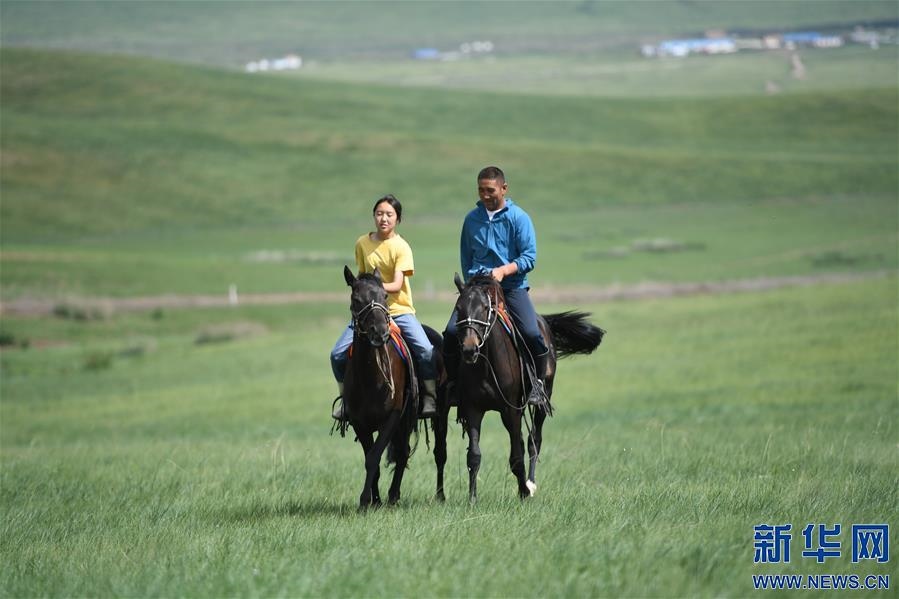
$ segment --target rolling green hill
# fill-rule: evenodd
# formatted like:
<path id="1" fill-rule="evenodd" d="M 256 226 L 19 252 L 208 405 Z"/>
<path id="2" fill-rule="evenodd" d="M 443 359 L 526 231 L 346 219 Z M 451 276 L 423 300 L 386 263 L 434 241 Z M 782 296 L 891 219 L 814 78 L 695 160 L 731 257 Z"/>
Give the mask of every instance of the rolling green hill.
<path id="1" fill-rule="evenodd" d="M 501 162 L 530 203 L 546 210 L 571 210 L 612 204 L 708 201 L 725 202 L 786 198 L 889 195 L 895 192 L 897 90 L 885 89 L 776 97 L 693 100 L 609 100 L 535 97 L 411 90 L 263 78 L 136 59 L 6 50 L 2 58 L 3 178 L 2 233 L 5 242 L 180 228 L 331 221 L 353 214 L 384 190 L 415 200 L 417 211 L 447 213 L 447 203 L 471 196 L 470 179 L 482 163 Z"/>
<path id="2" fill-rule="evenodd" d="M 348 259 L 352 238 L 369 226 L 370 203 L 382 193 L 393 192 L 407 204 L 407 224 L 403 232 L 413 244 L 421 271 L 449 285 L 459 220 L 474 200 L 472 177 L 483 164 L 498 163 L 509 173 L 512 197 L 523 203 L 540 222 L 542 262 L 536 282 L 574 284 L 588 272 L 595 281 L 686 280 L 816 272 L 823 268 L 865 270 L 895 266 L 897 98 L 896 88 L 850 90 L 763 97 L 667 99 L 607 99 L 457 92 L 270 78 L 133 58 L 7 49 L 0 54 L 2 145 L 0 223 L 4 296 L 184 293 L 220 292 L 233 282 L 248 292 L 333 288 L 332 271 Z M 664 257 L 636 252 L 621 261 L 618 247 L 663 237 L 695 249 Z M 246 257 L 264 249 L 301 253 L 302 260 L 259 265 Z"/>

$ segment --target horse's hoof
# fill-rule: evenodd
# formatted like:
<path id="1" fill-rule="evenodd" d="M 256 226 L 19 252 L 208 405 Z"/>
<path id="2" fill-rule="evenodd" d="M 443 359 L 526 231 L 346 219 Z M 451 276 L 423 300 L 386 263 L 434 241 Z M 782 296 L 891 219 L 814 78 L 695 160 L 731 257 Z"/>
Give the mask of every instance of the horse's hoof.
<path id="1" fill-rule="evenodd" d="M 436 501 L 441 503 L 445 502 L 445 495 L 443 491 L 441 490 L 436 493 L 435 498 Z"/>
<path id="2" fill-rule="evenodd" d="M 528 479 L 525 483 L 529 493 L 528 497 L 532 497 L 536 494 L 537 487 L 536 483 Z"/>

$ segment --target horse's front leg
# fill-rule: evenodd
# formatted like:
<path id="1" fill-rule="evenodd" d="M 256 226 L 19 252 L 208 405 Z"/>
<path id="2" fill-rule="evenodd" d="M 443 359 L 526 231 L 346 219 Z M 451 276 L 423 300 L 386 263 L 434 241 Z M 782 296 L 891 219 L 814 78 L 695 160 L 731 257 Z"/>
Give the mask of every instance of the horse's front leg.
<path id="1" fill-rule="evenodd" d="M 467 416 L 469 444 L 467 456 L 467 463 L 469 474 L 469 501 L 473 506 L 477 501 L 477 477 L 481 461 L 481 453 L 479 445 L 480 431 L 484 413 L 470 407 L 466 409 Z"/>
<path id="2" fill-rule="evenodd" d="M 435 441 L 435 446 L 433 451 L 437 472 L 437 478 L 435 499 L 438 501 L 445 501 L 444 484 L 444 474 L 445 464 L 447 460 L 447 453 L 446 444 L 448 428 L 448 416 L 449 408 L 446 404 L 446 398 L 443 402 L 439 402 L 438 413 L 432 418 Z"/>
<path id="3" fill-rule="evenodd" d="M 372 484 L 377 485 L 377 477 L 373 480 L 369 480 L 368 467 L 367 468 L 368 456 L 372 451 L 374 444 L 374 439 L 372 431 L 354 427 L 358 439 L 362 447 L 365 458 L 366 470 L 366 478 L 362 493 L 360 497 L 360 509 L 373 505 L 378 492 L 372 488 Z"/>
<path id="4" fill-rule="evenodd" d="M 546 411 L 538 407 L 535 411 L 533 428 L 529 434 L 528 440 L 529 468 L 528 479 L 527 483 L 531 496 L 536 492 L 537 486 L 535 476 L 536 466 L 542 446 L 542 429 L 546 416 Z"/>
<path id="5" fill-rule="evenodd" d="M 395 505 L 399 502 L 400 496 L 400 492 L 403 476 L 408 463 L 410 450 L 409 439 L 402 434 L 396 429 L 391 436 L 394 437 L 392 444 L 394 451 L 394 473 L 388 496 L 388 504 Z"/>
<path id="6" fill-rule="evenodd" d="M 521 432 L 521 412 L 515 409 L 507 408 L 501 412 L 503 423 L 507 430 L 510 438 L 510 453 L 509 462 L 510 468 L 517 480 L 519 497 L 523 499 L 531 496 L 531 494 L 525 474 L 524 459 L 524 445 Z"/>
<path id="7" fill-rule="evenodd" d="M 379 470 L 381 458 L 386 447 L 389 442 L 398 422 L 398 416 L 394 411 L 379 428 L 377 438 L 365 454 L 366 480 L 360 500 L 360 510 L 372 505 L 376 506 L 381 504 L 378 488 Z"/>

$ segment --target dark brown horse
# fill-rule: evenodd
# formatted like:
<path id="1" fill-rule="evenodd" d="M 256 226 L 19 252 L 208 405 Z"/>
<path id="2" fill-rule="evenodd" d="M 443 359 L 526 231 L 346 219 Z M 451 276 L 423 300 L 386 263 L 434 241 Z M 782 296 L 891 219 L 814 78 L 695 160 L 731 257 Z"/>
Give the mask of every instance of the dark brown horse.
<path id="1" fill-rule="evenodd" d="M 512 335 L 504 328 L 500 315 L 504 307 L 504 296 L 499 283 L 489 276 L 476 276 L 465 286 L 456 274 L 455 283 L 461 294 L 456 304 L 457 332 L 461 346 L 461 359 L 456 386 L 459 403 L 459 418 L 468 435 L 469 501 L 475 503 L 477 498 L 477 476 L 481 460 L 479 444 L 481 424 L 485 411 L 498 410 L 509 435 L 511 445 L 509 465 L 518 482 L 518 493 L 521 498 L 532 496 L 536 489 L 535 470 L 542 443 L 542 426 L 548 414 L 545 407 L 533 408 L 532 424 L 528 436 L 529 470 L 526 478 L 521 423 L 527 409 L 525 388 L 528 383 L 519 359 L 518 345 Z M 549 351 L 545 386 L 547 397 L 551 399 L 557 360 L 571 354 L 591 354 L 601 342 L 604 331 L 586 321 L 589 314 L 580 311 L 538 316 L 538 323 Z"/>
<path id="2" fill-rule="evenodd" d="M 378 486 L 381 456 L 387 448 L 388 461 L 394 463 L 394 474 L 388 497 L 389 503 L 394 504 L 399 500 L 403 474 L 412 452 L 410 438 L 416 430 L 418 412 L 417 395 L 410 393 L 409 370 L 390 338 L 390 322 L 386 294 L 378 271 L 357 277 L 345 266 L 344 276 L 351 289 L 351 309 L 354 325 L 353 352 L 348 361 L 345 379 L 344 400 L 349 422 L 365 452 L 366 479 L 360 499 L 360 508 L 381 504 Z M 440 385 L 437 397 L 437 415 L 431 419 L 435 437 L 434 456 L 437 469 L 437 500 L 444 500 L 444 468 L 446 461 L 446 442 L 449 410 L 444 385 Z M 434 348 L 434 359 L 439 382 L 446 380 L 442 354 L 442 337 L 432 328 L 424 326 L 425 331 Z"/>
<path id="3" fill-rule="evenodd" d="M 373 274 L 363 274 L 356 278 L 346 266 L 343 272 L 347 283 L 351 288 L 351 309 L 354 326 L 353 350 L 346 367 L 344 403 L 349 421 L 365 453 L 366 478 L 360 498 L 360 509 L 381 504 L 378 486 L 381 456 L 388 448 L 388 460 L 394 463 L 393 479 L 388 494 L 388 502 L 393 505 L 399 501 L 402 478 L 412 451 L 409 438 L 416 429 L 418 408 L 415 398 L 407 396 L 407 372 L 403 359 L 390 338 L 390 318 L 387 306 L 387 297 L 378 270 Z"/>

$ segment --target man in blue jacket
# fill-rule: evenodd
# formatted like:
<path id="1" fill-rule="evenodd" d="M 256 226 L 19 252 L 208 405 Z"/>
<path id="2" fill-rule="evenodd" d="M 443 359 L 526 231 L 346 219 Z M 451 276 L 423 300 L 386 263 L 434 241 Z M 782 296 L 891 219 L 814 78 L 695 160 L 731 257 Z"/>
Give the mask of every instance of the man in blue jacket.
<path id="1" fill-rule="evenodd" d="M 528 398 L 529 403 L 540 405 L 546 401 L 545 382 L 548 352 L 537 322 L 537 315 L 529 296 L 527 274 L 535 267 L 537 254 L 535 230 L 528 214 L 511 200 L 506 198 L 507 185 L 503 171 L 496 166 L 488 166 L 478 173 L 477 183 L 480 200 L 464 220 L 460 243 L 460 256 L 463 276 L 466 282 L 475 275 L 489 273 L 501 284 L 509 311 L 533 356 L 537 375 Z M 451 382 L 455 381 L 459 358 L 459 344 L 456 324 L 457 316 L 454 310 L 444 333 L 447 373 Z"/>

